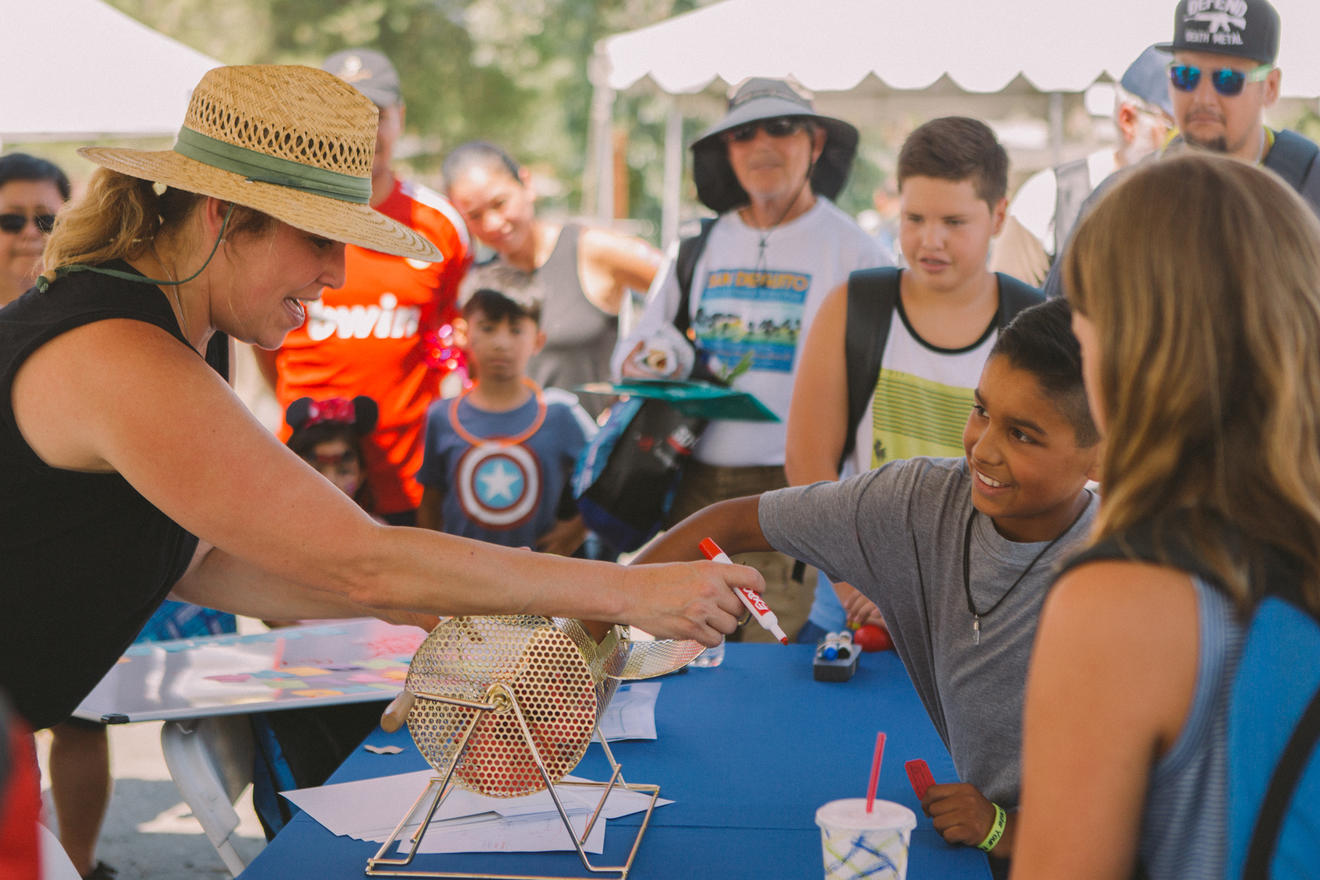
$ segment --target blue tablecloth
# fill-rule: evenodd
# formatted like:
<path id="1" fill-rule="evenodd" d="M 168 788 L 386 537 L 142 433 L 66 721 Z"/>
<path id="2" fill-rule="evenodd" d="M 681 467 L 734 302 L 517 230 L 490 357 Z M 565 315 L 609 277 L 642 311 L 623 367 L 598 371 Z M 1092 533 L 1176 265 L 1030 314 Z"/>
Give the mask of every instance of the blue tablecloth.
<path id="1" fill-rule="evenodd" d="M 757 880 L 822 877 L 820 837 L 814 822 L 815 808 L 832 799 L 865 796 L 876 731 L 884 730 L 888 737 L 877 797 L 905 804 L 917 813 L 908 878 L 990 878 L 986 858 L 973 848 L 947 846 L 921 812 L 902 765 L 911 758 L 925 758 L 937 782 L 955 779 L 951 762 L 894 653 L 863 654 L 856 677 L 844 684 L 814 681 L 809 645 L 730 644 L 722 667 L 692 670 L 664 678 L 656 709 L 658 740 L 619 742 L 611 746 L 628 782 L 660 784 L 661 796 L 677 802 L 656 809 L 629 877 L 635 878 L 753 878 Z M 337 837 L 304 814 L 297 816 L 244 871 L 241 880 L 271 880 L 359 878 L 379 845 Z M 576 853 L 419 855 L 409 869 L 586 876 Z M 424 769 L 426 765 L 405 730 L 389 736 L 378 729 L 366 743 L 402 745 L 404 754 L 382 757 L 359 748 L 330 779 L 339 782 Z M 597 865 L 621 864 L 632 839 L 636 818 L 611 821 L 604 854 L 592 858 Z M 575 773 L 595 780 L 609 777 L 602 750 L 594 743 Z"/>

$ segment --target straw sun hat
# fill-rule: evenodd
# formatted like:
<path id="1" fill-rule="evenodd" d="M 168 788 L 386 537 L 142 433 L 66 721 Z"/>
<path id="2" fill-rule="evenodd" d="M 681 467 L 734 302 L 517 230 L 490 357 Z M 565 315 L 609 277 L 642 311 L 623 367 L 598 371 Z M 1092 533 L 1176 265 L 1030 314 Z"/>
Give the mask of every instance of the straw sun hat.
<path id="1" fill-rule="evenodd" d="M 123 148 L 84 147 L 78 152 L 96 164 L 127 175 L 246 206 L 315 235 L 405 257 L 435 262 L 443 255 L 430 241 L 371 207 L 371 168 L 375 148 L 378 112 L 375 104 L 347 83 L 322 69 L 289 65 L 217 67 L 206 73 L 192 94 L 185 120 L 172 151 L 147 151 Z"/>

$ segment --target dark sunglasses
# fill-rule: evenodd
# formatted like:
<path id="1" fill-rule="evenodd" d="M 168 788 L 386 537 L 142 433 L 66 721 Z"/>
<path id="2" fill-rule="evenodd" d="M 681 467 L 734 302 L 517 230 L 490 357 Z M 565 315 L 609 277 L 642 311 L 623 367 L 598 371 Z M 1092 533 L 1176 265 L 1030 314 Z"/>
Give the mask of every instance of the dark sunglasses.
<path id="1" fill-rule="evenodd" d="M 1221 68 L 1210 72 L 1211 84 L 1220 95 L 1231 97 L 1241 93 L 1246 83 L 1264 80 L 1273 68 L 1271 64 L 1263 64 L 1247 72 L 1238 71 L 1230 68 Z M 1175 89 L 1186 92 L 1192 92 L 1198 87 L 1202 73 L 1202 68 L 1192 65 L 1175 63 L 1169 66 L 1170 81 Z"/>
<path id="2" fill-rule="evenodd" d="M 810 121 L 800 117 L 775 117 L 766 119 L 749 122 L 731 129 L 723 133 L 723 137 L 726 141 L 747 142 L 755 138 L 758 130 L 763 131 L 772 138 L 784 138 L 810 128 Z"/>
<path id="3" fill-rule="evenodd" d="M 0 214 L 0 230 L 12 234 L 17 234 L 23 231 L 29 221 L 29 217 L 23 214 L 15 213 Z M 55 214 L 37 214 L 31 216 L 31 220 L 39 231 L 43 233 L 49 233 L 55 221 Z"/>

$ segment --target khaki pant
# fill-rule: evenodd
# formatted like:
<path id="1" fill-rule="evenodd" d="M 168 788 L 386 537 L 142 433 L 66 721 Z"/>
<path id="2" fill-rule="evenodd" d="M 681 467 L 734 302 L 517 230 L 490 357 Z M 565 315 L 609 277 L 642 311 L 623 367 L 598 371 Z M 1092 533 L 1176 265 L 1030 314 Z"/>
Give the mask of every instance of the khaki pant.
<path id="1" fill-rule="evenodd" d="M 690 461 L 686 465 L 669 517 L 670 526 L 693 513 L 717 502 L 785 487 L 787 483 L 783 466 L 720 467 Z M 763 595 L 791 642 L 806 622 L 812 603 L 816 574 L 814 569 L 806 568 L 801 580 L 791 579 L 796 560 L 777 552 L 759 552 L 732 555 L 735 562 L 756 568 L 765 579 L 766 587 Z M 755 621 L 749 620 L 727 639 L 731 641 L 770 642 L 776 639 Z"/>

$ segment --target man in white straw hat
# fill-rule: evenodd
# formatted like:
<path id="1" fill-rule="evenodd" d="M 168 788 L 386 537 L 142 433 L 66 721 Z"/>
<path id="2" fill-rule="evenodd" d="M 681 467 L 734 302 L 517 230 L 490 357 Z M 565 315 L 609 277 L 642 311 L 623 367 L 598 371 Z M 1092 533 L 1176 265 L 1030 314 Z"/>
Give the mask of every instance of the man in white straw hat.
<path id="1" fill-rule="evenodd" d="M 458 285 L 470 260 L 469 236 L 462 218 L 441 194 L 399 178 L 391 167 L 394 147 L 403 129 L 405 109 L 397 72 L 388 58 L 375 50 L 355 48 L 333 53 L 322 66 L 367 96 L 380 110 L 372 175 L 371 206 L 429 239 L 441 253 L 433 262 L 424 262 L 350 244 L 346 249 L 346 278 L 340 286 L 326 289 L 321 299 L 308 305 L 308 320 L 289 334 L 278 351 L 257 351 L 257 361 L 284 411 L 295 399 L 368 396 L 378 403 L 380 417 L 376 429 L 362 441 L 376 513 L 395 525 L 413 525 L 423 490 L 414 478 L 423 458 L 422 434 L 428 405 L 440 396 L 442 380 L 457 363 L 453 333 Z M 287 441 L 292 429 L 284 425 L 279 436 Z"/>
<path id="2" fill-rule="evenodd" d="M 45 254 L 46 282 L 0 310 L 0 589 L 0 686 L 34 729 L 66 718 L 115 661 L 165 595 L 268 620 L 368 614 L 426 626 L 439 614 L 531 613 L 634 624 L 660 637 L 692 637 L 712 646 L 734 628 L 742 607 L 729 585 L 763 586 L 754 570 L 715 564 L 627 568 L 497 547 L 434 532 L 379 524 L 258 424 L 227 384 L 228 337 L 273 349 L 304 320 L 307 305 L 344 280 L 344 242 L 429 262 L 438 258 L 434 245 L 369 205 L 377 110 L 370 100 L 330 73 L 296 65 L 214 68 L 197 85 L 175 147 L 162 152 L 86 147 L 81 154 L 100 165 L 81 200 L 57 221 Z"/>
<path id="3" fill-rule="evenodd" d="M 753 78 L 736 87 L 724 118 L 692 144 L 694 179 L 699 199 L 718 214 L 690 271 L 690 293 L 684 296 L 675 259 L 662 273 L 634 332 L 616 347 L 612 366 L 617 375 L 654 376 L 642 363 L 644 343 L 672 322 L 695 340 L 698 374 L 735 371 L 741 362 L 748 367 L 733 380 L 733 387 L 750 392 L 779 416 L 779 423 L 713 420 L 705 429 L 686 468 L 670 515 L 674 522 L 710 503 L 785 486 L 785 426 L 802 343 L 822 299 L 854 270 L 889 264 L 883 248 L 832 202 L 844 186 L 857 150 L 858 132 L 851 124 L 816 112 L 811 101 L 784 79 Z M 767 600 L 791 637 L 804 624 L 814 591 L 791 577 L 795 562 L 778 553 L 748 555 L 747 560 L 767 575 Z M 754 623 L 741 631 L 751 641 L 768 636 Z"/>

